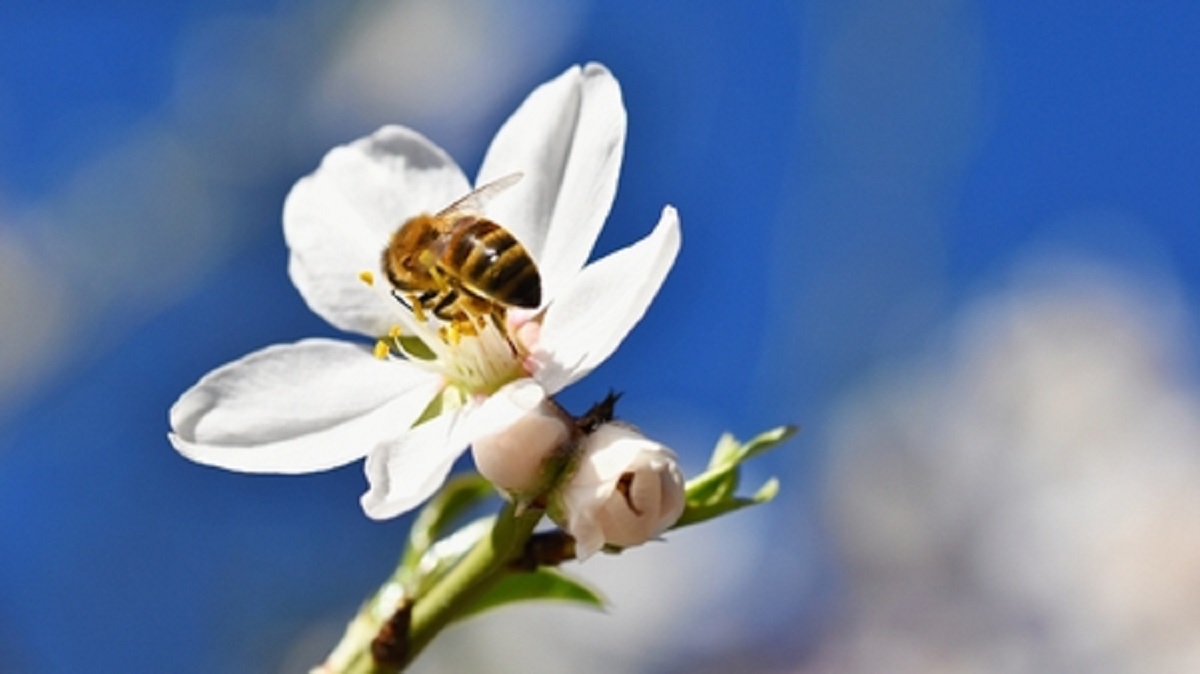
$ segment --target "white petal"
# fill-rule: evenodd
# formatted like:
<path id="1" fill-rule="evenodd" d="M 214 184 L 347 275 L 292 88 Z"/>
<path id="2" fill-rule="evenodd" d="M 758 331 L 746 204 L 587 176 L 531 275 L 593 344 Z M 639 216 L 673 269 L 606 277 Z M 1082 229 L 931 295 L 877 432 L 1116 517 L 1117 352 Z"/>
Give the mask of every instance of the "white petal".
<path id="1" fill-rule="evenodd" d="M 472 414 L 470 421 L 471 425 L 470 432 L 472 439 L 495 434 L 502 432 L 522 417 L 538 408 L 546 397 L 546 391 L 533 378 L 522 378 L 507 384 L 490 396 L 482 405 L 479 410 Z"/>
<path id="2" fill-rule="evenodd" d="M 443 484 L 455 461 L 467 446 L 462 422 L 467 412 L 464 407 L 435 417 L 417 426 L 404 436 L 380 444 L 370 452 L 364 465 L 369 487 L 360 500 L 364 512 L 373 519 L 387 519 L 395 517 L 417 506 L 431 495 Z"/>
<path id="3" fill-rule="evenodd" d="M 456 459 L 477 438 L 502 431 L 527 413 L 529 405 L 536 406 L 546 395 L 532 379 L 524 378 L 507 385 L 481 403 L 477 401 L 443 414 L 413 428 L 407 435 L 381 444 L 368 455 L 365 467 L 369 488 L 360 501 L 367 515 L 375 519 L 390 519 L 414 508 L 434 493 L 445 480 Z"/>
<path id="4" fill-rule="evenodd" d="M 338 328 L 374 337 L 385 335 L 402 308 L 384 292 L 372 292 L 358 276 L 367 270 L 376 275 L 376 283 L 387 285 L 381 269 L 381 255 L 392 233 L 407 219 L 422 212 L 436 212 L 469 191 L 469 183 L 452 159 L 422 135 L 402 127 L 391 126 L 328 153 L 314 173 L 298 181 L 286 199 L 283 212 L 284 232 L 291 253 L 289 275 L 313 311 Z"/>
<path id="5" fill-rule="evenodd" d="M 343 342 L 316 339 L 268 347 L 210 372 L 180 397 L 170 410 L 171 441 L 178 451 L 197 462 L 243 472 L 268 473 L 300 473 L 322 471 L 361 458 L 381 440 L 404 432 L 419 415 L 442 384 L 441 378 L 402 361 L 382 361 L 373 357 L 368 349 Z"/>
<path id="6" fill-rule="evenodd" d="M 675 209 L 669 206 L 664 210 L 655 230 L 647 237 L 586 267 L 547 311 L 535 353 L 531 356 L 536 376 L 548 393 L 553 394 L 587 374 L 609 356 L 643 315 L 672 265 L 680 246 L 679 222 Z"/>
<path id="7" fill-rule="evenodd" d="M 516 198 L 498 198 L 486 213 L 511 231 L 529 250 L 537 262 L 542 279 L 544 303 L 584 266 L 609 210 L 615 194 L 626 134 L 626 114 L 617 80 L 600 64 L 589 64 L 582 69 L 574 67 L 536 89 L 501 128 L 488 151 L 479 174 L 479 185 L 517 170 L 525 174 L 523 181 L 511 190 Z"/>
<path id="8" fill-rule="evenodd" d="M 575 551 L 576 559 L 582 562 L 589 558 L 603 547 L 605 542 L 603 532 L 592 511 L 577 505 L 570 517 L 567 529 L 575 541 Z"/>

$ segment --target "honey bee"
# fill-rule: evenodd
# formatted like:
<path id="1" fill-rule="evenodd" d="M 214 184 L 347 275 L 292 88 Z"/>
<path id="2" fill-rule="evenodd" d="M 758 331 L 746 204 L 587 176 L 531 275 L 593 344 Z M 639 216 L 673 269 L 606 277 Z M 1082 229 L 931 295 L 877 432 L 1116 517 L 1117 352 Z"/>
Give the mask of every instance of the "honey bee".
<path id="1" fill-rule="evenodd" d="M 535 262 L 521 243 L 499 224 L 480 215 L 484 203 L 521 180 L 522 173 L 513 173 L 477 188 L 434 215 L 420 214 L 404 222 L 392 236 L 382 255 L 382 267 L 394 289 L 393 294 L 410 308 L 420 321 L 427 312 L 470 333 L 473 319 L 482 322 L 487 315 L 501 321 L 507 307 L 536 308 L 541 304 L 541 279 Z"/>

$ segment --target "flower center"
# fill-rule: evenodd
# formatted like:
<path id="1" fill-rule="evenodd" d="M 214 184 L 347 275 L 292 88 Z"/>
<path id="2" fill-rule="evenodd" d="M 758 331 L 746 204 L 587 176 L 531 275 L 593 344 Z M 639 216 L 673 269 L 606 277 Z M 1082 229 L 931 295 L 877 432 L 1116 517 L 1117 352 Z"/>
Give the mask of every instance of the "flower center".
<path id="1" fill-rule="evenodd" d="M 384 359 L 393 354 L 439 373 L 445 378 L 449 388 L 457 389 L 464 397 L 474 395 L 490 395 L 506 384 L 528 374 L 523 366 L 528 354 L 505 316 L 506 308 L 481 300 L 469 301 L 465 296 L 454 304 L 450 319 L 442 318 L 426 309 L 416 296 L 402 296 L 392 289 L 388 294 L 407 308 L 401 315 L 402 325 L 393 326 L 387 335 L 379 338 L 374 349 L 375 356 Z M 376 287 L 373 273 L 368 271 L 360 273 L 360 279 L 369 286 Z"/>
<path id="2" fill-rule="evenodd" d="M 527 375 L 522 365 L 527 355 L 505 325 L 491 316 L 475 321 L 470 328 L 456 323 L 446 323 L 428 316 L 422 316 L 422 321 L 413 316 L 406 326 L 394 326 L 387 336 L 379 339 L 375 348 L 375 356 L 385 358 L 390 354 L 396 354 L 414 363 L 436 371 L 445 377 L 448 385 L 467 395 L 490 395 L 509 382 Z"/>
<path id="3" fill-rule="evenodd" d="M 440 358 L 445 366 L 443 370 L 449 383 L 469 393 L 489 395 L 508 383 L 525 375 L 521 364 L 524 358 L 505 329 L 489 318 L 482 327 L 473 334 L 461 334 L 455 325 L 443 325 L 437 330 L 438 344 L 429 346 L 436 352 L 440 349 L 443 354 Z"/>

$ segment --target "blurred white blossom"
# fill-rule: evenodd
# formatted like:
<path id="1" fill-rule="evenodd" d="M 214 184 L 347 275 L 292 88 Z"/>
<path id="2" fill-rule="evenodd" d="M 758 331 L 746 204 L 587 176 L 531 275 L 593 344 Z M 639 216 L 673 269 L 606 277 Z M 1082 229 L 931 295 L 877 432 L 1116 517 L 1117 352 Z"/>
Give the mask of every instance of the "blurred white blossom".
<path id="1" fill-rule="evenodd" d="M 828 496 L 849 574 L 850 613 L 816 661 L 816 670 L 875 672 L 1200 671 L 1200 404 L 1182 358 L 1180 310 L 1171 287 L 1090 264 L 1055 259 L 1023 268 L 1012 286 L 969 311 L 947 349 L 880 378 L 850 401 L 834 427 L 831 454 L 838 458 Z"/>

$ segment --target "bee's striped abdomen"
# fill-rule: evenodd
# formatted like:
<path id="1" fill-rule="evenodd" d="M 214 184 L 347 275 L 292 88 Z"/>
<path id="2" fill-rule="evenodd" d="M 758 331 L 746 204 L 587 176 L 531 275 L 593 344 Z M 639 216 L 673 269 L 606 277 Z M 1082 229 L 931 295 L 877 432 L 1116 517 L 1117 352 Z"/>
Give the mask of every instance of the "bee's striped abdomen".
<path id="1" fill-rule="evenodd" d="M 540 277 L 536 265 L 528 253 L 512 234 L 494 222 L 482 219 L 476 219 L 468 223 L 459 223 L 441 256 L 442 264 L 448 273 L 452 274 L 471 291 L 500 304 L 525 308 L 537 308 L 541 302 L 541 290 Z"/>

